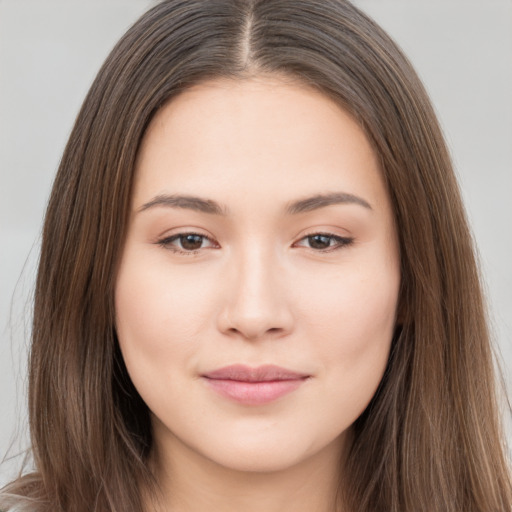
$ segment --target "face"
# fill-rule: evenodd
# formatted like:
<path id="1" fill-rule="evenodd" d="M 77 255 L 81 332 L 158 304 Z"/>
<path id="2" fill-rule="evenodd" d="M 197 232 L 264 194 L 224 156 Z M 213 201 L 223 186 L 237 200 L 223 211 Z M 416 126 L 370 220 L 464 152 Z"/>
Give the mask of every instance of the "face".
<path id="1" fill-rule="evenodd" d="M 373 397 L 386 366 L 393 334 L 400 278 L 397 239 L 389 200 L 374 152 L 358 124 L 331 100 L 303 85 L 267 77 L 242 81 L 215 80 L 190 88 L 161 109 L 149 126 L 139 153 L 130 222 L 115 289 L 116 324 L 121 350 L 132 381 L 151 411 L 155 447 L 169 454 L 185 453 L 236 470 L 267 471 L 287 468 L 320 454 L 341 450 L 348 430 Z"/>

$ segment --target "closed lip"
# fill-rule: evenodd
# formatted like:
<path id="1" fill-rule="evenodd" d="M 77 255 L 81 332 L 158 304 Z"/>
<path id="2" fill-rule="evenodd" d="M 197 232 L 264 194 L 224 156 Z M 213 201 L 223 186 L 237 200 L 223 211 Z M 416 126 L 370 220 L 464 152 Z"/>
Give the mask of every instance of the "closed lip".
<path id="1" fill-rule="evenodd" d="M 275 401 L 291 393 L 301 387 L 310 375 L 273 365 L 265 365 L 254 368 L 248 366 L 236 364 L 211 371 L 202 375 L 209 388 L 225 399 L 247 406 L 261 406 Z"/>
<path id="2" fill-rule="evenodd" d="M 202 377 L 215 380 L 228 380 L 252 383 L 294 380 L 301 380 L 310 377 L 309 374 L 298 372 L 274 365 L 264 365 L 256 367 L 252 367 L 240 364 L 235 364 L 204 373 Z"/>

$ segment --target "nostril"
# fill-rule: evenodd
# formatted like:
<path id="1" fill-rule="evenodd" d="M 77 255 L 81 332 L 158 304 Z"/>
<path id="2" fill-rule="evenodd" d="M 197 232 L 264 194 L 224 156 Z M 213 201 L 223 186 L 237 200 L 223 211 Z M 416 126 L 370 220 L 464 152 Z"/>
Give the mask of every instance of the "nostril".
<path id="1" fill-rule="evenodd" d="M 236 327 L 232 327 L 225 331 L 226 333 L 239 336 L 251 341 L 257 341 L 262 339 L 271 338 L 275 338 L 282 335 L 286 332 L 286 329 L 279 327 L 273 327 L 266 329 L 264 328 L 260 329 L 256 326 L 249 326 L 245 325 L 245 326 Z"/>
<path id="2" fill-rule="evenodd" d="M 269 278 L 256 271 L 252 266 L 252 272 L 233 275 L 233 281 L 226 285 L 226 291 L 219 303 L 219 307 L 217 319 L 217 327 L 223 333 L 233 337 L 237 336 L 249 340 L 256 340 L 264 338 L 275 338 L 280 337 L 293 329 L 294 319 L 291 308 L 292 302 L 277 286 L 273 288 L 266 283 Z"/>

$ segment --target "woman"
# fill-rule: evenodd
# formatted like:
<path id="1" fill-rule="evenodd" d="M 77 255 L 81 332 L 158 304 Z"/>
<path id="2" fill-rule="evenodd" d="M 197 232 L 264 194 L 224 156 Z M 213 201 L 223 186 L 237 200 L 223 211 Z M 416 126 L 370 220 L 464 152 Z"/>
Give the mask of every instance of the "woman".
<path id="1" fill-rule="evenodd" d="M 29 408 L 35 471 L 4 488 L 1 509 L 81 511 L 217 510 L 504 511 L 512 507 L 510 482 L 497 413 L 490 347 L 471 240 L 447 151 L 425 92 L 406 59 L 377 26 L 346 1 L 173 1 L 157 4 L 130 29 L 110 55 L 89 92 L 63 156 L 47 211 L 36 293 L 30 369 Z"/>

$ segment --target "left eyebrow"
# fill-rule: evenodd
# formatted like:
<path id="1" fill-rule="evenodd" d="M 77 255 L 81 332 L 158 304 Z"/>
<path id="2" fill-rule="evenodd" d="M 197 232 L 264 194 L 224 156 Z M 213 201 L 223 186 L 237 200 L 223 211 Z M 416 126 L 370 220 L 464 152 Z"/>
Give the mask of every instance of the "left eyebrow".
<path id="1" fill-rule="evenodd" d="M 289 203 L 286 209 L 286 213 L 291 214 L 297 214 L 306 212 L 337 204 L 353 204 L 361 206 L 367 209 L 372 210 L 370 203 L 358 196 L 352 194 L 341 192 L 332 192 L 334 193 L 320 194 Z"/>

